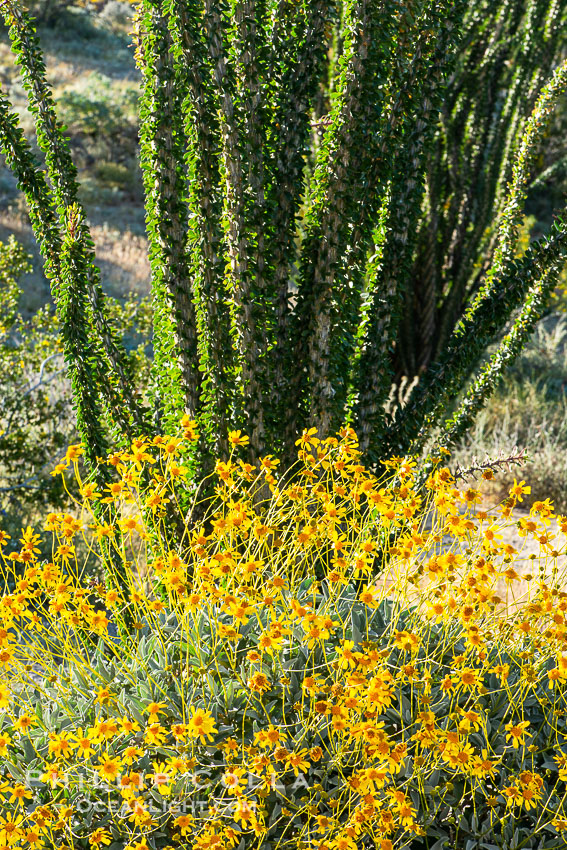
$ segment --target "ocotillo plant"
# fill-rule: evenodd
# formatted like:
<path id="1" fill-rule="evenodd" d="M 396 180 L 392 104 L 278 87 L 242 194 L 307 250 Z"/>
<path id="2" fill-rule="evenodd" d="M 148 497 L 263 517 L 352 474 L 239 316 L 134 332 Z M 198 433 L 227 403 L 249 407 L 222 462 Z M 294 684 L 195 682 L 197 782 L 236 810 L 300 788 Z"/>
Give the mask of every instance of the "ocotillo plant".
<path id="1" fill-rule="evenodd" d="M 64 129 L 58 122 L 32 20 L 14 0 L 2 0 L 1 7 L 35 120 L 44 165 L 35 158 L 6 95 L 0 96 L 0 144 L 25 194 L 61 321 L 78 420 L 90 466 L 103 483 L 104 468 L 96 465 L 112 441 L 123 444 L 139 434 L 171 433 L 183 415 L 196 422 L 201 438 L 189 463 L 196 481 L 226 446 L 227 429 L 245 429 L 253 458 L 272 450 L 289 459 L 299 433 L 310 426 L 328 434 L 346 421 L 358 431 L 368 463 L 392 453 L 418 452 L 431 443 L 448 445 L 460 436 L 540 316 L 567 249 L 567 224 L 558 218 L 549 236 L 515 257 L 526 192 L 550 114 L 567 80 L 560 54 L 567 2 L 558 0 L 332 0 L 140 0 L 134 30 L 135 55 L 142 78 L 140 155 L 144 178 L 155 320 L 151 406 L 146 408 L 134 394 L 117 335 L 107 319 L 100 277 Z M 502 339 L 496 358 L 475 376 L 488 343 Z M 410 393 L 396 392 L 402 377 L 409 379 Z"/>

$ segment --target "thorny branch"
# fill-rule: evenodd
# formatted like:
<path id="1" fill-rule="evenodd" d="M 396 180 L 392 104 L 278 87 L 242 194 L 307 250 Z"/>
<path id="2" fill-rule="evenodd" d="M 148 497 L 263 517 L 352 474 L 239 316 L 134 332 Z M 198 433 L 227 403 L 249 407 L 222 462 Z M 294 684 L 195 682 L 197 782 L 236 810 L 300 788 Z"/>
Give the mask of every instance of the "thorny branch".
<path id="1" fill-rule="evenodd" d="M 526 453 L 527 449 L 518 450 L 517 446 L 512 449 L 512 454 L 505 456 L 502 450 L 496 459 L 491 459 L 487 456 L 483 461 L 479 461 L 477 458 L 473 457 L 471 467 L 463 468 L 458 462 L 454 474 L 454 480 L 465 480 L 471 476 L 476 480 L 477 476 L 488 470 L 495 472 L 501 471 L 505 468 L 509 470 L 514 466 L 521 466 L 528 462 L 529 458 Z"/>

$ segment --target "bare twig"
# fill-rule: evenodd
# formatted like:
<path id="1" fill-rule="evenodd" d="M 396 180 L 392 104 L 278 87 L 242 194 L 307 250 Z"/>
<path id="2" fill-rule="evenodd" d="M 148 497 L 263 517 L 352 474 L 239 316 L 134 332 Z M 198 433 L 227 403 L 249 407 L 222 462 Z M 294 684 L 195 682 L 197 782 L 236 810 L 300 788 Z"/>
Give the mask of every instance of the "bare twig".
<path id="1" fill-rule="evenodd" d="M 477 476 L 488 470 L 495 472 L 501 471 L 505 468 L 509 470 L 514 466 L 521 466 L 528 462 L 529 458 L 526 453 L 526 448 L 519 451 L 516 445 L 512 450 L 511 454 L 506 455 L 501 451 L 496 459 L 492 459 L 487 456 L 482 462 L 473 457 L 471 466 L 465 469 L 458 463 L 454 473 L 454 480 L 465 480 L 470 477 L 476 480 Z"/>

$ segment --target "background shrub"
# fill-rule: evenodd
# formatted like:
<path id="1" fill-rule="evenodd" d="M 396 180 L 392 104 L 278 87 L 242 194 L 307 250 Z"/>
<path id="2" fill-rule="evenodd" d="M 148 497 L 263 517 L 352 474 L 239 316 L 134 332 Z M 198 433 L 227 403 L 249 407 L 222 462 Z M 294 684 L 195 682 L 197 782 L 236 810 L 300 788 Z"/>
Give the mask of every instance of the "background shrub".
<path id="1" fill-rule="evenodd" d="M 55 24 L 58 18 L 67 10 L 73 8 L 98 12 L 103 14 L 105 18 L 117 23 L 124 24 L 128 19 L 127 9 L 131 7 L 133 0 L 123 0 L 119 3 L 114 0 L 26 0 L 25 6 L 42 24 L 51 25 Z"/>
<path id="2" fill-rule="evenodd" d="M 49 474 L 56 460 L 66 445 L 77 435 L 70 383 L 65 370 L 57 318 L 49 305 L 39 309 L 28 319 L 24 318 L 21 309 L 22 290 L 18 280 L 30 270 L 29 258 L 21 246 L 12 238 L 6 243 L 0 243 L 0 442 L 0 501 L 3 527 L 10 534 L 18 533 L 22 526 L 38 521 L 41 514 L 52 509 L 70 508 L 71 504 L 60 479 Z M 147 382 L 149 325 L 151 312 L 147 300 L 137 298 L 134 294 L 123 302 L 112 300 L 113 318 L 128 347 L 133 373 L 137 374 L 140 394 Z"/>
<path id="3" fill-rule="evenodd" d="M 83 78 L 76 87 L 67 87 L 58 102 L 58 114 L 70 133 L 78 167 L 85 169 L 90 169 L 94 178 L 86 178 L 82 187 L 83 196 L 88 200 L 108 203 L 110 199 L 103 194 L 113 189 L 126 193 L 126 199 L 140 203 L 142 199 L 141 175 L 137 161 L 139 87 L 133 83 L 117 82 L 102 74 L 94 72 Z M 93 197 L 93 181 L 99 192 Z"/>
<path id="4" fill-rule="evenodd" d="M 493 396 L 454 456 L 464 467 L 470 466 L 474 457 L 481 460 L 514 454 L 517 447 L 527 450 L 528 461 L 522 472 L 530 481 L 532 491 L 529 501 L 551 498 L 559 511 L 567 512 L 567 463 L 565 437 L 566 433 L 567 397 L 566 324 L 562 312 L 555 312 L 548 315 L 538 327 L 531 341 L 509 372 L 502 380 Z M 502 470 L 489 486 L 492 498 L 503 498 L 514 477 L 514 470 Z"/>

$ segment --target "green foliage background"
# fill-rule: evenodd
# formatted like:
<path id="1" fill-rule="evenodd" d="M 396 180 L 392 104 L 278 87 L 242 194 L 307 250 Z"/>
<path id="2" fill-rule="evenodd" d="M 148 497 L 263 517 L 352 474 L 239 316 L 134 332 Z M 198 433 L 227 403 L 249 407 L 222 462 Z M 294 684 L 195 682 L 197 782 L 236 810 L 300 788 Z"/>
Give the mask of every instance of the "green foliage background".
<path id="1" fill-rule="evenodd" d="M 34 119 L 40 160 L 30 147 L 5 94 L 0 104 L 0 140 L 23 190 L 51 283 L 80 436 L 86 443 L 88 468 L 103 483 L 97 460 L 113 444 L 122 445 L 140 433 L 172 430 L 184 413 L 198 420 L 203 439 L 188 461 L 196 481 L 211 468 L 212 458 L 226 449 L 226 429 L 241 426 L 251 435 L 250 460 L 271 449 L 289 460 L 298 431 L 313 424 L 322 433 L 352 422 L 370 463 L 392 453 L 420 453 L 458 443 L 543 314 L 564 262 L 566 225 L 558 217 L 543 238 L 518 250 L 528 191 L 560 172 L 561 152 L 542 163 L 546 134 L 567 77 L 562 51 L 566 4 L 547 0 L 407 2 L 186 2 L 146 0 L 137 5 L 133 37 L 142 83 L 139 142 L 152 273 L 153 353 L 149 398 L 142 398 L 105 297 L 63 121 L 88 136 L 96 126 L 117 126 L 113 99 L 74 92 L 53 103 L 38 38 L 26 13 L 9 0 L 2 9 Z M 107 150 L 101 155 L 100 173 L 128 188 L 129 168 Z M 125 101 L 124 163 L 130 162 L 135 110 Z M 490 361 L 482 363 L 488 344 L 499 344 Z M 403 379 L 410 392 L 397 392 Z"/>

